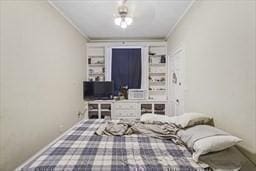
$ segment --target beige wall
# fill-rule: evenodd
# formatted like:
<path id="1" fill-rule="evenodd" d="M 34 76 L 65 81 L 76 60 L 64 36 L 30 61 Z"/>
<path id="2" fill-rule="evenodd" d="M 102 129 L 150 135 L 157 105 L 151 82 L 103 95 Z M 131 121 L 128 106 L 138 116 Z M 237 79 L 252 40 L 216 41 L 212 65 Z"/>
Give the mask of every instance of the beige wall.
<path id="1" fill-rule="evenodd" d="M 243 139 L 242 146 L 251 152 L 256 153 L 256 130 L 255 93 L 256 86 L 255 82 L 256 76 L 255 70 L 256 64 L 255 60 L 256 36 L 256 1 L 252 0 L 236 1 L 213 1 L 204 0 L 196 1 L 191 8 L 178 25 L 168 40 L 169 54 L 175 51 L 175 49 L 182 47 L 185 51 L 185 81 L 187 89 L 185 92 L 185 112 L 194 111 L 208 113 L 214 116 L 217 126 Z"/>
<path id="2" fill-rule="evenodd" d="M 0 118 L 0 171 L 7 171 L 12 170 L 60 134 L 60 132 L 68 128 L 77 121 L 77 112 L 82 109 L 83 102 L 82 95 L 82 81 L 85 77 L 85 46 L 86 40 L 60 15 L 45 1 L 23 1 L 0 1 L 0 53 L 1 57 L 0 64 L 1 109 Z"/>

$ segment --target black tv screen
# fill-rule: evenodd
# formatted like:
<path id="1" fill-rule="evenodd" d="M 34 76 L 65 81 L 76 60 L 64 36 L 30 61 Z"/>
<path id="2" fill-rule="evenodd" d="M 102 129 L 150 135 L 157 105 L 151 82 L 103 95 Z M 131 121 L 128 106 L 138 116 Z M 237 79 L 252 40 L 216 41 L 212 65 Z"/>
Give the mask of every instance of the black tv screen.
<path id="1" fill-rule="evenodd" d="M 87 98 L 93 97 L 93 82 L 83 82 L 83 89 L 84 99 Z"/>
<path id="2" fill-rule="evenodd" d="M 97 99 L 111 99 L 111 98 L 113 95 L 113 85 L 112 81 L 87 81 L 83 83 L 84 91 L 84 99 L 90 98 Z"/>

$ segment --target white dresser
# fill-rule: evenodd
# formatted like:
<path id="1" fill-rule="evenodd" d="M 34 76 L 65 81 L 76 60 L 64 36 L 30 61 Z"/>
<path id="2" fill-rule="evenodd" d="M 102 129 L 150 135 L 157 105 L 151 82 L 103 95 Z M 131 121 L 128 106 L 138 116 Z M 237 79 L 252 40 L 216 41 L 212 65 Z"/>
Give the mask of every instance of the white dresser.
<path id="1" fill-rule="evenodd" d="M 95 100 L 93 101 L 88 101 L 86 102 L 86 106 L 88 106 L 88 118 L 91 119 L 103 118 L 120 119 L 138 119 L 145 113 L 150 113 L 162 115 L 168 115 L 168 106 L 169 106 L 167 101 L 145 100 L 117 100 L 119 101 L 111 100 Z"/>

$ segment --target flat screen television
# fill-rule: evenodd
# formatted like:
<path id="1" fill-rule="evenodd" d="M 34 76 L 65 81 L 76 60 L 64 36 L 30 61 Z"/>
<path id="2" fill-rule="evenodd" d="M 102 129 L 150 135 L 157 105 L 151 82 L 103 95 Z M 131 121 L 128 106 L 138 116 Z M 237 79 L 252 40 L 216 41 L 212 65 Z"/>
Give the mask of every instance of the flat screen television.
<path id="1" fill-rule="evenodd" d="M 114 88 L 113 82 L 111 81 L 87 81 L 83 82 L 83 85 L 84 99 L 112 99 Z"/>

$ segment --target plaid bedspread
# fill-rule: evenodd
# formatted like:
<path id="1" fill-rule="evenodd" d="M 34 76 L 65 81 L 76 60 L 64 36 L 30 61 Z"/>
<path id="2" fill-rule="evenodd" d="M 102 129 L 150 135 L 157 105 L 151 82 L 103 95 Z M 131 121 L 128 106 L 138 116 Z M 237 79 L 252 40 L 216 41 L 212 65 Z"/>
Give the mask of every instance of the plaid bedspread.
<path id="1" fill-rule="evenodd" d="M 95 135 L 95 131 L 105 120 L 86 120 L 79 123 L 59 140 L 31 161 L 17 170 L 28 171 L 60 171 L 64 170 L 67 171 L 102 170 L 106 171 L 111 170 L 115 171 L 132 170 L 136 171 L 139 170 L 152 170 L 184 171 L 205 170 L 192 160 L 191 155 L 185 147 L 177 145 L 168 140 L 163 140 L 140 135 L 118 136 L 101 136 Z"/>

